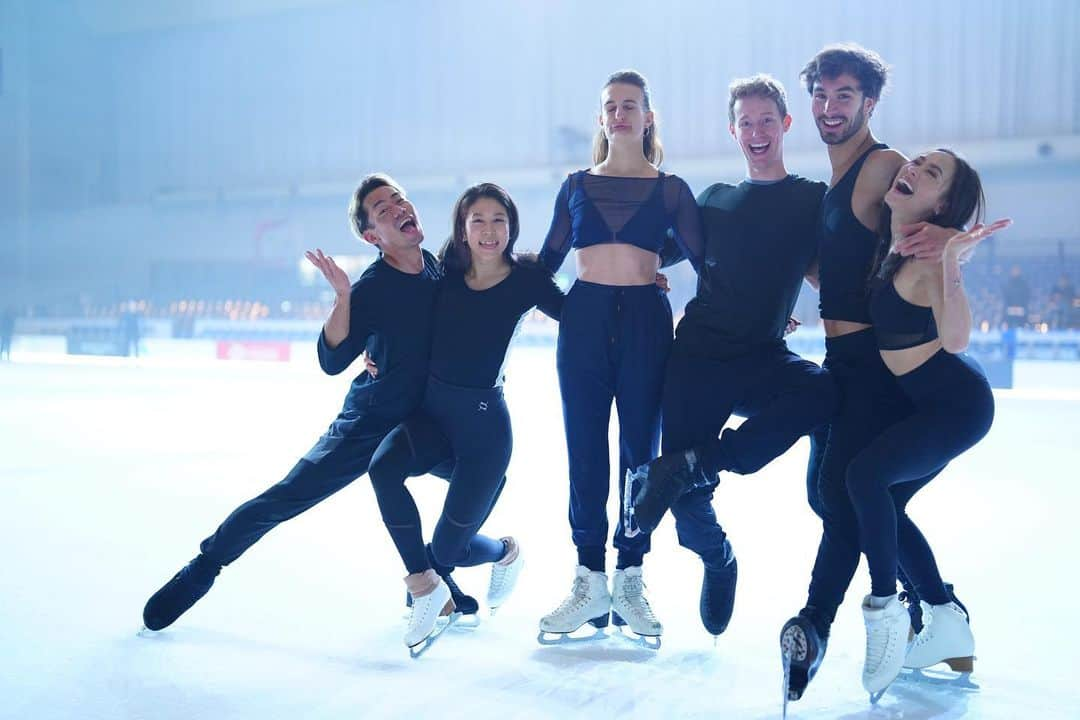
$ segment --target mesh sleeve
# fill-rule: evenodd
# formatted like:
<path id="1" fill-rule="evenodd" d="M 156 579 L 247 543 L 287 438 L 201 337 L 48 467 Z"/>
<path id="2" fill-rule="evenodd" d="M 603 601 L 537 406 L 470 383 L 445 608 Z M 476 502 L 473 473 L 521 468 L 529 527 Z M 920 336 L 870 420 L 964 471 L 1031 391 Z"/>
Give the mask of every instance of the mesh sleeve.
<path id="1" fill-rule="evenodd" d="M 568 176 L 560 188 L 555 204 L 551 225 L 539 254 L 539 261 L 549 272 L 554 273 L 561 267 L 570 249 L 572 242 L 572 226 L 569 205 L 571 176 Z"/>
<path id="2" fill-rule="evenodd" d="M 666 266 L 685 258 L 690 261 L 695 270 L 700 270 L 705 252 L 705 239 L 700 209 L 688 185 L 682 179 L 675 176 L 669 176 L 665 192 L 665 206 L 668 212 L 673 218 L 672 231 L 661 254 L 662 264 Z M 679 255 L 667 246 L 672 239 Z M 668 254 L 675 259 L 671 262 L 666 262 Z"/>

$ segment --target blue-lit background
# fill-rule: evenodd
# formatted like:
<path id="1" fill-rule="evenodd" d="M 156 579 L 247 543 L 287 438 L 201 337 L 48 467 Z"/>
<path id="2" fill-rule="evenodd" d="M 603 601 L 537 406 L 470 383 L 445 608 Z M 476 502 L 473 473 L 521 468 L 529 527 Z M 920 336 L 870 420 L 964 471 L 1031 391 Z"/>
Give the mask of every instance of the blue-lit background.
<path id="1" fill-rule="evenodd" d="M 664 169 L 683 176 L 694 190 L 744 177 L 744 159 L 727 131 L 727 85 L 734 78 L 767 71 L 785 83 L 794 124 L 784 143 L 788 170 L 827 181 L 830 168 L 797 73 L 824 44 L 850 40 L 877 50 L 894 68 L 871 124 L 877 137 L 909 154 L 945 144 L 967 155 L 984 178 L 991 218 L 1011 216 L 1014 226 L 985 242 L 963 274 L 977 322 L 971 346 L 998 385 L 994 428 L 984 440 L 952 463 L 910 506 L 945 575 L 970 609 L 979 662 L 971 678 L 901 677 L 874 708 L 860 687 L 864 634 L 858 603 L 869 582 L 862 567 L 833 628 L 826 662 L 792 718 L 1073 718 L 1077 531 L 1080 399 L 1080 6 L 1075 0 L 857 0 L 748 2 L 511 0 L 0 0 L 0 330 L 15 320 L 10 359 L 0 369 L 0 719 L 493 718 L 775 718 L 780 714 L 779 627 L 802 604 L 821 526 L 805 502 L 806 442 L 748 478 L 725 475 L 713 505 L 739 556 L 739 593 L 732 625 L 715 644 L 698 622 L 699 558 L 679 548 L 670 521 L 657 529 L 646 565 L 649 599 L 666 628 L 658 654 L 610 640 L 572 648 L 539 648 L 536 622 L 565 596 L 575 566 L 566 515 L 569 488 L 551 321 L 530 317 L 508 359 L 506 393 L 516 436 L 508 483 L 484 532 L 519 538 L 527 564 L 514 598 L 473 632 L 451 633 L 417 663 L 401 644 L 404 574 L 365 479 L 272 532 L 221 575 L 213 591 L 167 632 L 139 638 L 141 606 L 238 504 L 279 481 L 331 421 L 360 365 L 329 379 L 316 366 L 314 341 L 332 301 L 324 280 L 305 265 L 303 250 L 321 246 L 356 277 L 374 254 L 350 233 L 345 213 L 351 192 L 366 172 L 388 171 L 408 188 L 434 251 L 449 231 L 451 204 L 467 185 L 486 179 L 507 186 L 522 211 L 521 250 L 539 248 L 564 174 L 588 165 L 602 83 L 616 69 L 634 67 L 649 77 L 666 153 Z M 815 292 L 804 286 L 790 347 L 819 361 L 824 350 Z M 441 480 L 410 480 L 428 530 L 446 495 Z M 686 263 L 668 271 L 677 315 L 695 289 Z M 464 568 L 454 574 L 467 591 L 483 596 L 487 570 Z M 571 282 L 575 263 L 566 261 L 560 282 Z"/>
<path id="2" fill-rule="evenodd" d="M 785 142 L 789 170 L 827 180 L 828 165 L 797 74 L 807 59 L 825 43 L 850 39 L 875 49 L 894 67 L 888 91 L 872 119 L 876 136 L 908 153 L 944 144 L 968 154 L 985 178 L 991 216 L 1013 216 L 1014 228 L 985 244 L 968 274 L 977 326 L 994 332 L 1007 321 L 1003 288 L 1014 265 L 1028 287 L 1023 317 L 1011 323 L 1038 332 L 1080 325 L 1080 312 L 1067 296 L 1080 274 L 1080 74 L 1077 61 L 1080 6 L 1070 0 L 1015 2 L 806 3 L 652 2 L 334 2 L 291 0 L 174 3 L 6 0 L 0 7 L 0 147 L 6 172 L 0 175 L 0 304 L 20 314 L 20 334 L 57 334 L 71 328 L 55 318 L 114 318 L 135 307 L 144 337 L 302 337 L 325 316 L 323 283 L 303 268 L 302 251 L 317 245 L 362 267 L 371 251 L 350 236 L 344 214 L 349 192 L 363 173 L 384 169 L 402 180 L 421 211 L 431 248 L 447 233 L 451 202 L 466 185 L 484 178 L 506 185 L 522 208 L 522 249 L 539 247 L 564 172 L 587 164 L 601 82 L 615 68 L 636 67 L 650 79 L 667 155 L 664 169 L 682 175 L 695 190 L 743 176 L 743 159 L 727 132 L 727 84 L 735 77 L 767 71 L 786 83 L 794 125 Z M 674 269 L 672 303 L 677 312 L 694 291 L 690 268 Z M 306 320 L 299 326 L 220 326 L 218 320 Z M 807 289 L 798 316 L 812 329 L 817 301 Z"/>

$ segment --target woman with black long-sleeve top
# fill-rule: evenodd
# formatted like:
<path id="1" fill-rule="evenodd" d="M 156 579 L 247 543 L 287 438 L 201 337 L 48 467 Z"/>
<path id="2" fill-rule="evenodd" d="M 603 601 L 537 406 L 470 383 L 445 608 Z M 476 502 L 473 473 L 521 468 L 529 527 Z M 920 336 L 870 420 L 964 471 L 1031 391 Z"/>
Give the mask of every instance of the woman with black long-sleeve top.
<path id="1" fill-rule="evenodd" d="M 409 574 L 406 580 L 413 606 L 405 641 L 410 648 L 425 647 L 440 614 L 453 609 L 449 589 L 437 579 L 454 567 L 494 563 L 487 603 L 496 608 L 511 591 L 522 563 L 518 543 L 512 538 L 496 539 L 477 534 L 500 493 L 511 454 L 512 436 L 509 413 L 503 397 L 503 368 L 509 344 L 525 314 L 534 307 L 558 320 L 565 297 L 545 268 L 512 254 L 519 228 L 517 208 L 505 190 L 489 182 L 468 188 L 454 207 L 453 234 L 440 254 L 445 270 L 435 302 L 429 378 L 421 409 L 391 432 L 376 451 L 369 471 L 383 518 Z M 418 462 L 433 465 L 442 459 L 432 453 L 447 447 L 455 460 L 446 500 L 429 545 L 425 546 L 417 507 L 403 481 L 425 470 Z"/>

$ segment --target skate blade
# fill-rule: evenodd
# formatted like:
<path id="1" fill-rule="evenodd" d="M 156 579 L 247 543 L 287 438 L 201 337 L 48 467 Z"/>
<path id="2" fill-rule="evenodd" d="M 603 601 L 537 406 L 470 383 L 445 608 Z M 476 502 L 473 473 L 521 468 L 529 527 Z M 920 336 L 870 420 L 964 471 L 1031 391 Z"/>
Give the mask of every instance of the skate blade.
<path id="1" fill-rule="evenodd" d="M 786 650 L 782 654 L 783 675 L 782 692 L 782 720 L 786 720 L 789 700 L 790 672 L 791 656 Z"/>
<path id="2" fill-rule="evenodd" d="M 433 632 L 416 645 L 409 647 L 409 654 L 412 659 L 416 659 L 420 657 L 440 638 L 442 634 L 457 622 L 462 617 L 460 613 L 454 612 L 446 616 L 446 622 L 437 622 L 436 627 Z"/>
<path id="3" fill-rule="evenodd" d="M 464 614 L 458 612 L 459 618 L 455 624 L 455 631 L 470 631 L 475 629 L 481 625 L 481 620 L 478 613 Z"/>
<path id="4" fill-rule="evenodd" d="M 642 635 L 632 630 L 629 625 L 614 609 L 611 613 L 611 622 L 615 627 L 618 634 L 623 639 L 647 649 L 655 651 L 661 647 L 661 635 Z"/>
<path id="5" fill-rule="evenodd" d="M 622 639 L 634 645 L 653 651 L 659 650 L 661 646 L 661 635 L 654 636 L 640 635 L 628 629 L 624 630 L 617 627 L 617 635 Z"/>
<path id="6" fill-rule="evenodd" d="M 971 680 L 971 673 L 955 673 L 945 670 L 931 668 L 919 669 L 904 668 L 898 678 L 901 683 L 914 683 L 928 685 L 946 686 L 963 690 L 975 691 L 980 689 L 979 685 Z"/>
<path id="7" fill-rule="evenodd" d="M 904 665 L 903 670 L 922 670 L 932 668 L 941 665 L 946 665 L 953 673 L 970 674 L 974 671 L 974 663 L 977 657 L 973 655 L 972 656 L 947 658 L 931 664 L 920 667 Z"/>
<path id="8" fill-rule="evenodd" d="M 540 645 L 549 646 L 565 645 L 597 641 L 605 639 L 607 636 L 606 628 L 594 628 L 590 634 L 584 635 L 574 635 L 570 633 L 557 633 L 544 631 L 540 631 L 537 637 L 537 641 Z M 572 632 L 578 632 L 579 629 Z"/>
<path id="9" fill-rule="evenodd" d="M 143 625 L 136 633 L 136 637 L 147 637 L 145 638 L 155 637 L 161 634 L 162 631 L 153 630 Z"/>

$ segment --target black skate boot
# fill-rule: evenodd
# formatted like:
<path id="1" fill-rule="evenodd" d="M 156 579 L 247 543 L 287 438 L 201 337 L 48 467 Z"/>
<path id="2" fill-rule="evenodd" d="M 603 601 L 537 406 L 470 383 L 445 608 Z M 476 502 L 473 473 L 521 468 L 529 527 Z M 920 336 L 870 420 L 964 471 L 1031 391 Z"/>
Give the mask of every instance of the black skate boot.
<path id="1" fill-rule="evenodd" d="M 651 534 L 674 502 L 686 492 L 701 487 L 715 486 L 719 481 L 716 476 L 707 477 L 698 460 L 699 454 L 692 449 L 663 455 L 648 463 L 626 473 L 623 498 L 623 522 L 625 535 L 629 538 L 643 532 Z"/>
<path id="2" fill-rule="evenodd" d="M 440 575 L 449 588 L 457 611 L 466 616 L 471 615 L 476 615 L 479 609 L 478 601 L 472 596 L 465 594 L 460 588 L 452 577 L 451 572 L 444 575 Z"/>
<path id="3" fill-rule="evenodd" d="M 781 632 L 780 641 L 785 677 L 784 706 L 789 701 L 799 700 L 816 673 L 826 652 L 828 638 L 813 620 L 813 608 L 804 608 L 799 614 L 786 622 Z"/>
<path id="4" fill-rule="evenodd" d="M 150 598 L 144 607 L 143 616 L 144 623 L 147 629 L 157 631 L 169 626 L 209 591 L 221 569 L 221 565 L 216 564 L 201 554 L 190 562 Z"/>
<path id="5" fill-rule="evenodd" d="M 723 633 L 726 629 L 732 615 L 737 583 L 737 562 L 729 541 L 725 539 L 723 547 L 703 556 L 704 570 L 700 599 L 700 617 L 707 631 L 715 637 Z"/>

